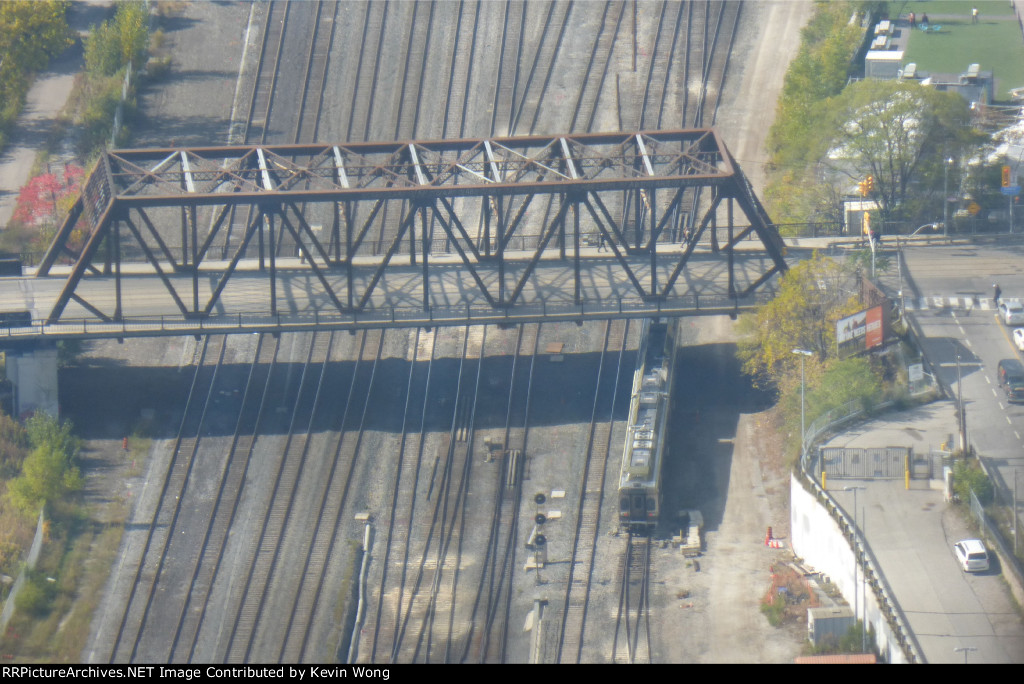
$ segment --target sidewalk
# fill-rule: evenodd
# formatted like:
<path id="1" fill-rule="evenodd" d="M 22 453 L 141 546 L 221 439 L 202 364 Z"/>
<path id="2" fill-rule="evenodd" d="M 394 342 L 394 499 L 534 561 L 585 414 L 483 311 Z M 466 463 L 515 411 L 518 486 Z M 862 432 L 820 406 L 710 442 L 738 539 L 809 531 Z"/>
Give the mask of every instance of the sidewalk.
<path id="1" fill-rule="evenodd" d="M 19 191 L 29 180 L 38 152 L 44 148 L 60 114 L 66 106 L 74 85 L 75 77 L 83 68 L 83 52 L 81 42 L 78 42 L 52 61 L 48 69 L 37 77 L 27 94 L 25 107 L 18 118 L 7 146 L 0 155 L 0 229 L 5 229 L 15 209 Z M 72 30 L 82 34 L 94 24 L 103 20 L 113 0 L 79 0 L 73 3 L 67 16 Z"/>
<path id="2" fill-rule="evenodd" d="M 874 555 L 929 663 L 963 663 L 963 655 L 955 648 L 971 648 L 970 662 L 988 663 L 1024 663 L 1024 623 L 1016 612 L 1005 610 L 1012 602 L 1009 588 L 1001 581 L 999 570 L 970 576 L 960 570 L 953 556 L 952 545 L 956 540 L 978 536 L 971 523 L 951 504 L 945 501 L 938 481 L 911 480 L 908 489 L 903 479 L 828 479 L 828 491 L 849 516 L 854 517 L 853 504 L 858 504 L 856 518 Z M 926 454 L 957 438 L 954 402 L 944 400 L 867 420 L 831 438 L 824 446 L 871 448 L 897 446 L 913 448 L 915 454 Z M 860 489 L 858 500 L 849 489 Z"/>

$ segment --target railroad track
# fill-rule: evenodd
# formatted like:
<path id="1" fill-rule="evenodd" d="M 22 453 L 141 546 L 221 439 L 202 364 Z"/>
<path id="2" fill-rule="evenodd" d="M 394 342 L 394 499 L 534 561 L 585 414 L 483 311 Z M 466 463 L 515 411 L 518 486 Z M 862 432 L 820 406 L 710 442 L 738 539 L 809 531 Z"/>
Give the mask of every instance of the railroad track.
<path id="1" fill-rule="evenodd" d="M 363 332 L 358 354 L 336 437 L 335 455 L 327 479 L 327 488 L 321 501 L 297 594 L 297 598 L 286 628 L 286 636 L 279 657 L 279 662 L 299 662 L 308 658 L 311 628 L 320 604 L 325 573 L 332 562 L 341 563 L 335 542 L 342 512 L 346 504 L 369 406 L 370 391 L 373 387 L 377 366 L 383 349 L 384 335 L 382 330 Z M 351 412 L 360 416 L 353 430 L 346 432 L 342 430 Z M 361 369 L 363 381 L 359 383 Z"/>
<path id="2" fill-rule="evenodd" d="M 313 333 L 312 339 L 306 340 L 308 349 L 294 395 L 282 393 L 280 407 L 289 417 L 287 436 L 274 480 L 275 484 L 259 533 L 251 539 L 249 551 L 251 561 L 241 589 L 241 595 L 228 644 L 226 660 L 231 663 L 249 662 L 260 622 L 265 614 L 264 608 L 278 562 L 283 537 L 289 524 L 305 524 L 291 519 L 297 488 L 305 464 L 309 433 L 319 400 L 323 375 L 330 349 L 332 333 Z M 301 340 L 307 335 L 297 335 L 292 339 Z M 293 535 L 302 533 L 292 526 Z M 285 377 L 286 388 L 291 384 Z"/>
<path id="3" fill-rule="evenodd" d="M 250 99 L 244 137 L 245 142 L 265 142 L 272 109 L 274 92 L 281 61 L 281 55 L 284 44 L 284 35 L 292 3 L 279 1 L 269 3 L 262 28 L 260 54 L 254 87 Z"/>
<path id="4" fill-rule="evenodd" d="M 209 405 L 225 350 L 226 340 L 225 336 L 205 337 L 201 351 L 197 350 L 196 365 L 182 420 L 172 451 L 168 468 L 158 500 L 155 514 L 147 532 L 139 564 L 131 580 L 127 598 L 110 655 L 110 662 L 134 662 L 145 634 L 145 628 L 180 509 L 180 505 L 195 458 L 205 416 Z"/>
<path id="5" fill-rule="evenodd" d="M 298 107 L 293 136 L 293 143 L 308 143 L 316 141 L 323 105 L 323 97 L 327 76 L 329 58 L 334 44 L 335 28 L 339 3 L 317 1 L 315 12 L 313 38 L 310 42 L 305 71 L 306 75 L 305 84 Z"/>
<path id="6" fill-rule="evenodd" d="M 283 455 L 277 492 L 267 505 L 262 541 L 249 550 L 254 563 L 226 593 L 237 615 L 231 647 L 212 655 L 205 641 L 213 629 L 211 593 L 224 584 L 229 540 L 239 524 L 237 513 L 251 455 L 266 456 L 273 447 L 262 438 L 279 417 L 267 403 L 286 372 L 276 359 L 279 341 L 259 340 L 221 477 L 188 571 L 193 589 L 174 604 L 175 630 L 162 647 L 171 661 L 197 659 L 298 661 L 323 656 L 314 624 L 332 611 L 325 579 L 352 554 L 342 542 L 343 517 L 355 506 L 349 483 L 357 477 L 363 434 L 385 338 L 380 331 L 362 334 L 355 354 L 308 348 L 310 380 L 289 414 L 294 432 Z M 486 4 L 466 1 L 431 5 L 372 2 L 344 8 L 363 39 L 357 60 L 347 62 L 352 93 L 331 117 L 352 141 L 389 137 L 453 137 L 538 131 L 556 121 L 572 121 L 572 130 L 592 130 L 609 101 L 615 56 L 622 46 L 629 3 Z M 399 471 L 408 484 L 424 479 L 418 517 L 433 540 L 428 548 L 415 546 L 414 530 L 398 531 L 392 543 L 410 560 L 409 583 L 393 621 L 379 629 L 397 635 L 369 657 L 365 639 L 360 657 L 401 661 L 504 662 L 508 659 L 517 544 L 522 543 L 522 479 L 539 325 L 518 329 L 502 453 L 492 468 L 471 461 L 477 390 L 468 379 L 447 417 L 456 428 L 443 445 L 432 491 L 426 480 L 434 461 L 409 458 Z M 265 10 L 256 83 L 252 87 L 246 142 L 265 141 L 276 130 L 291 130 L 294 141 L 315 140 L 321 125 L 331 55 L 342 42 L 338 3 L 272 3 Z M 713 119 L 720 87 L 729 69 L 719 56 L 734 39 L 741 4 L 701 2 L 633 6 L 640 13 L 660 12 L 649 62 L 639 61 L 644 96 L 633 125 L 677 117 L 682 121 Z M 309 428 L 315 421 L 314 368 L 322 355 L 355 363 L 351 382 L 337 394 L 348 394 L 340 424 L 327 435 L 332 461 L 324 480 L 308 491 L 316 519 L 306 531 L 289 513 L 303 488 L 302 460 L 312 446 Z M 131 661 L 148 623 L 143 597 L 161 578 L 152 561 L 169 542 L 154 531 L 138 576 L 144 582 L 132 588 L 111 658 Z M 298 108 L 290 112 L 273 101 L 283 59 L 293 59 L 286 30 L 313 27 L 301 49 L 305 82 Z M 588 540 L 598 533 L 598 466 L 582 480 L 579 520 L 580 559 L 571 566 L 582 577 L 587 563 L 601 562 Z M 160 516 L 178 515 L 168 502 L 189 486 L 179 471 L 193 447 L 185 440 L 175 450 L 177 460 L 164 485 Z M 210 346 L 198 365 L 185 420 L 195 423 L 201 394 L 215 392 L 209 373 L 218 350 Z M 587 613 L 584 602 L 562 628 L 580 636 L 564 638 L 561 660 L 580 660 Z M 475 541 L 478 526 L 486 561 L 479 570 L 461 568 L 461 549 Z M 484 338 L 498 340 L 504 332 L 481 329 L 478 359 L 469 345 L 458 363 L 484 367 Z M 610 424 L 591 427 L 590 453 L 609 452 Z M 366 239 L 385 244 L 395 226 L 381 211 Z M 558 78 L 582 53 L 589 57 L 585 73 L 567 88 Z M 475 515 L 494 518 L 480 526 L 467 509 L 466 492 L 494 492 L 487 504 L 475 503 Z M 496 16 L 503 28 L 501 40 L 487 47 L 477 37 Z M 410 429 L 403 451 L 418 454 L 433 445 Z M 426 395 L 430 380 L 411 376 L 407 398 Z M 286 561 L 279 541 L 295 536 L 298 560 Z M 410 423 L 429 423 L 425 406 L 410 405 Z M 286 587 L 280 565 L 296 562 L 295 586 Z M 456 39 L 441 46 L 435 35 L 444 24 Z M 424 87 L 430 73 L 445 74 L 428 93 Z M 384 83 L 398 93 L 391 104 L 383 101 Z M 701 84 L 699 95 L 687 96 L 691 77 Z M 472 98 L 480 83 L 488 84 L 487 98 Z M 552 203 L 530 209 L 550 218 Z M 374 562 L 379 566 L 384 539 L 378 539 Z M 385 617 L 368 615 L 367 631 Z M 385 561 L 385 573 L 395 576 L 395 561 Z M 411 373 L 425 370 L 414 354 Z M 272 631 L 264 618 L 272 614 L 279 624 Z M 504 205 L 508 218 L 521 207 Z M 345 218 L 360 226 L 366 215 Z M 579 607 L 575 593 L 565 604 Z"/>
<path id="7" fill-rule="evenodd" d="M 620 568 L 619 599 L 612 653 L 612 662 L 626 664 L 651 663 L 650 594 L 650 576 L 652 537 L 629 533 Z"/>
<path id="8" fill-rule="evenodd" d="M 363 27 L 360 42 L 361 47 L 355 69 L 355 80 L 352 90 L 354 96 L 349 104 L 349 116 L 344 140 L 353 142 L 366 141 L 370 124 L 370 113 L 378 74 L 378 65 L 389 4 L 385 2 L 364 3 Z M 364 84 L 367 77 L 372 81 L 369 87 Z M 359 97 L 365 93 L 368 97 Z"/>
<path id="9" fill-rule="evenodd" d="M 365 650 L 370 662 L 390 661 L 399 638 L 398 634 L 401 618 L 411 599 L 404 593 L 412 545 L 412 527 L 416 509 L 417 486 L 423 454 L 423 434 L 426 428 L 427 402 L 436 341 L 436 331 L 424 334 L 418 328 L 406 357 L 409 369 L 398 452 L 398 460 L 388 514 L 378 520 L 378 526 L 388 530 L 384 538 L 383 569 L 376 601 L 367 617 L 367 624 L 373 627 L 371 642 Z M 423 397 L 418 426 L 412 431 L 410 404 L 414 391 L 419 391 Z M 399 574 L 396 588 L 388 593 L 388 575 L 393 571 Z"/>
<path id="10" fill-rule="evenodd" d="M 263 562 L 253 574 L 256 601 L 247 601 L 247 607 L 254 604 L 256 619 L 245 650 L 245 661 L 259 659 L 258 654 L 279 651 L 287 637 L 287 631 L 280 629 L 280 611 L 270 606 L 268 600 L 275 596 L 274 606 L 281 606 L 290 611 L 296 604 L 296 586 L 290 561 L 281 561 L 286 541 L 301 547 L 311 540 L 309 523 L 305 515 L 305 503 L 297 500 L 299 491 L 316 492 L 320 487 L 318 450 L 310 450 L 314 421 L 323 408 L 324 380 L 331 356 L 335 334 L 326 332 L 314 334 L 295 405 L 282 467 L 278 480 L 283 489 L 274 496 L 267 520 L 268 535 L 263 541 L 257 563 Z"/>
<path id="11" fill-rule="evenodd" d="M 583 478 L 578 504 L 578 515 L 561 624 L 561 636 L 556 661 L 562 663 L 581 663 L 589 595 L 596 556 L 595 549 L 599 531 L 601 507 L 604 497 L 604 486 L 608 461 L 611 454 L 610 443 L 621 365 L 628 334 L 628 321 L 619 320 L 606 323 L 604 349 L 597 375 Z"/>
<path id="12" fill-rule="evenodd" d="M 181 605 L 174 637 L 170 644 L 167 662 L 192 662 L 200 629 L 208 609 L 212 586 L 222 562 L 229 532 L 234 521 L 259 426 L 267 395 L 267 387 L 273 371 L 281 339 L 260 334 L 245 386 L 242 405 L 211 517 L 200 547 L 201 551 L 192 571 L 191 590 Z"/>
<path id="13" fill-rule="evenodd" d="M 522 500 L 524 454 L 526 453 L 530 400 L 541 325 L 518 326 L 517 338 L 510 377 L 504 434 L 500 447 L 500 467 L 492 483 L 495 505 L 491 519 L 484 562 L 466 632 L 467 637 L 459 662 L 505 662 L 507 645 L 509 609 L 514 579 L 518 525 Z"/>
<path id="14" fill-rule="evenodd" d="M 323 1 L 296 3 L 278 0 L 268 3 L 261 28 L 261 42 L 254 84 L 249 94 L 248 112 L 242 142 L 246 144 L 287 143 L 311 142 L 316 139 L 321 113 L 331 47 L 333 43 L 338 3 Z M 232 247 L 231 237 L 235 232 L 244 236 L 253 216 L 252 206 L 242 211 L 231 210 L 221 250 L 221 259 L 230 259 Z M 293 83 L 286 79 L 285 84 L 293 88 L 302 84 L 295 96 L 283 95 L 289 106 L 274 108 L 282 65 L 294 61 L 303 64 L 302 75 Z M 296 22 L 301 30 L 308 22 L 312 25 L 302 60 L 294 60 L 286 47 L 288 31 Z M 276 248 L 278 255 L 295 253 L 294 240 L 287 239 L 287 233 L 282 230 Z M 298 99 L 298 108 L 293 104 Z M 290 131 L 284 136 L 281 131 Z"/>
<path id="15" fill-rule="evenodd" d="M 450 611 L 455 606 L 455 587 L 460 561 L 465 521 L 465 499 L 470 482 L 475 411 L 479 387 L 485 328 L 474 327 L 465 329 L 454 412 L 439 471 L 432 474 L 427 501 L 432 504 L 428 529 L 417 538 L 425 540 L 412 586 L 409 607 L 404 613 L 390 662 L 447 662 L 450 648 L 453 619 Z"/>

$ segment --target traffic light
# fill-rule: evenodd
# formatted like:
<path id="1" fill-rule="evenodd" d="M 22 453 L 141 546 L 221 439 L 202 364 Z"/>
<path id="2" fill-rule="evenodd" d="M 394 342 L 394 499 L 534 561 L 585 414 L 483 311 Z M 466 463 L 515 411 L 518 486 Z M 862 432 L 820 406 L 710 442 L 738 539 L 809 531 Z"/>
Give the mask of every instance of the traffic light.
<path id="1" fill-rule="evenodd" d="M 868 194 L 868 185 L 866 179 L 858 183 L 859 190 L 861 197 L 866 197 Z"/>
<path id="2" fill-rule="evenodd" d="M 873 176 L 869 175 L 866 179 L 866 187 L 869 194 L 873 192 L 875 188 Z"/>

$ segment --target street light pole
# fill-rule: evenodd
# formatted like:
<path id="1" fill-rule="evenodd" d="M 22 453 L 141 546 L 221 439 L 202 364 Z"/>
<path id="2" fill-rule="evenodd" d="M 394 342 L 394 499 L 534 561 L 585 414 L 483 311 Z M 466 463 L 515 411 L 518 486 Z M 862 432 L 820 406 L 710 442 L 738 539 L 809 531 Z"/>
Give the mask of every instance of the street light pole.
<path id="1" fill-rule="evenodd" d="M 957 351 L 957 403 L 960 451 L 962 456 L 966 456 L 966 413 L 963 405 L 962 392 L 960 357 L 959 351 Z"/>
<path id="2" fill-rule="evenodd" d="M 949 169 L 953 162 L 953 158 L 946 158 L 944 166 L 944 183 L 943 204 L 944 214 L 943 233 L 944 237 L 948 237 L 949 213 L 948 178 Z"/>
<path id="3" fill-rule="evenodd" d="M 801 463 L 803 464 L 806 457 L 806 442 L 805 413 L 805 378 L 804 357 L 813 355 L 812 351 L 797 348 L 792 350 L 792 353 L 800 355 L 801 369 Z"/>
<path id="4" fill-rule="evenodd" d="M 859 564 L 857 550 L 857 541 L 859 536 L 859 532 L 857 512 L 857 491 L 865 488 L 857 485 L 853 487 L 847 487 L 842 491 L 852 491 L 854 495 L 854 533 L 853 548 L 855 565 L 854 588 L 854 605 L 855 621 L 858 613 L 858 588 L 857 584 Z M 866 652 L 866 628 L 865 624 L 866 614 L 866 598 L 865 596 L 864 605 L 865 610 L 862 611 L 862 652 Z"/>
<path id="5" fill-rule="evenodd" d="M 968 653 L 973 651 L 977 651 L 978 649 L 974 647 L 958 647 L 954 648 L 954 652 L 964 652 L 964 664 L 967 664 Z"/>

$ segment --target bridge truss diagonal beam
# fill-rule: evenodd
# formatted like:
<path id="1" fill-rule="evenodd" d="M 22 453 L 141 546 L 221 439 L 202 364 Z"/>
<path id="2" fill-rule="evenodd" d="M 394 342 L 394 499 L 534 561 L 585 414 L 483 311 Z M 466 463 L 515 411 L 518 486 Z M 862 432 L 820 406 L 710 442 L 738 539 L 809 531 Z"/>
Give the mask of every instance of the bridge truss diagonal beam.
<path id="1" fill-rule="evenodd" d="M 488 306 L 499 313 L 536 305 L 624 298 L 675 305 L 702 297 L 726 297 L 740 307 L 786 268 L 785 251 L 777 230 L 715 129 L 389 142 L 113 150 L 103 155 L 40 265 L 37 278 L 56 278 L 59 265 L 66 279 L 47 319 L 52 324 L 75 316 L 120 322 L 151 315 L 192 320 L 229 316 L 306 313 L 359 314 L 375 309 Z"/>

